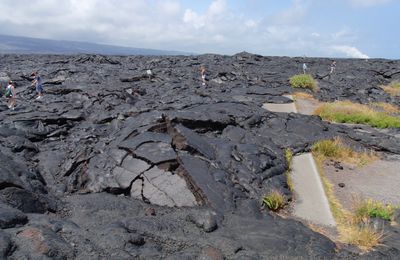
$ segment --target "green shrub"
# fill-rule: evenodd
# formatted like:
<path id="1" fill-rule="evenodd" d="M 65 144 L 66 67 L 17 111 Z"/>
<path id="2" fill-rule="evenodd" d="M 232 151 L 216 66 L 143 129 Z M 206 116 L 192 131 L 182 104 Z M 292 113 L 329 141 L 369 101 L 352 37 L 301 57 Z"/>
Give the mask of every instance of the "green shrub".
<path id="1" fill-rule="evenodd" d="M 285 206 L 285 199 L 284 195 L 280 192 L 276 190 L 275 190 L 264 196 L 262 201 L 263 203 L 263 205 L 267 206 L 270 210 L 277 211 Z"/>
<path id="2" fill-rule="evenodd" d="M 384 205 L 380 202 L 379 202 L 369 199 L 370 200 L 366 200 L 359 202 L 356 208 L 356 217 L 360 219 L 366 219 L 370 217 L 380 218 L 386 220 L 390 221 L 394 213 L 394 207 L 391 205 Z"/>
<path id="3" fill-rule="evenodd" d="M 316 82 L 310 74 L 297 74 L 299 75 L 292 76 L 290 79 L 290 83 L 292 87 L 297 88 L 303 88 L 310 89 L 313 91 L 315 91 L 317 85 Z"/>

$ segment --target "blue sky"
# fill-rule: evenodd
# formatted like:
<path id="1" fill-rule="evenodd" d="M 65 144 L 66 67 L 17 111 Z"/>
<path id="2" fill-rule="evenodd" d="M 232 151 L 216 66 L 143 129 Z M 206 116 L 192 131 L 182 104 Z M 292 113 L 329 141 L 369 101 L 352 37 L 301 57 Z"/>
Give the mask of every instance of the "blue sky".
<path id="1" fill-rule="evenodd" d="M 0 0 L 0 9 L 3 13 L 0 17 L 0 34 L 17 35 L 62 40 L 77 40 L 135 47 L 186 51 L 200 53 L 209 53 L 232 54 L 243 51 L 265 55 L 284 56 L 302 56 L 372 58 L 383 58 L 400 59 L 400 32 L 398 19 L 400 11 L 400 0 L 243 0 L 76 0 Z"/>

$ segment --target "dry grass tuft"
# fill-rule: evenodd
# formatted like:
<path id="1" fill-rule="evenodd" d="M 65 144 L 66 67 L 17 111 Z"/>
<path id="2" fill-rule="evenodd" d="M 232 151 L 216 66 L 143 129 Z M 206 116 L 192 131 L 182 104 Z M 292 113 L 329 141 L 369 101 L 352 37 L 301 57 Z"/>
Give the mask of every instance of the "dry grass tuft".
<path id="1" fill-rule="evenodd" d="M 365 105 L 354 103 L 350 101 L 335 101 L 337 102 L 329 103 L 325 103 L 323 104 L 315 110 L 315 114 L 318 115 L 324 115 L 324 119 L 331 121 L 335 120 L 334 114 L 333 112 L 337 113 L 348 114 L 348 115 L 361 113 L 364 114 L 368 115 L 372 115 L 376 112 L 374 110 Z"/>
<path id="2" fill-rule="evenodd" d="M 296 98 L 306 99 L 311 100 L 315 100 L 315 99 L 312 94 L 311 94 L 304 92 L 296 92 L 292 94 L 294 95 L 293 96 Z"/>
<path id="3" fill-rule="evenodd" d="M 349 147 L 344 144 L 342 140 L 338 136 L 332 140 L 323 140 L 316 143 L 312 146 L 312 152 L 315 157 L 321 160 L 332 159 L 338 161 L 342 161 L 351 164 L 359 166 L 363 166 L 374 161 L 378 158 L 372 151 L 366 152 L 360 152 L 356 151 Z"/>
<path id="4" fill-rule="evenodd" d="M 316 109 L 314 113 L 319 116 L 323 119 L 328 121 L 342 123 L 347 123 L 364 124 L 379 128 L 387 128 L 391 127 L 396 128 L 400 128 L 400 116 L 392 116 L 385 112 L 379 112 L 369 106 L 350 102 L 351 101 L 338 101 L 331 103 L 325 103 L 320 106 Z"/>
<path id="5" fill-rule="evenodd" d="M 292 177 L 291 179 L 292 165 L 293 153 L 290 149 L 286 149 L 285 152 L 285 158 L 288 165 L 288 168 L 286 172 L 285 172 L 287 184 L 290 191 L 292 192 L 294 191 Z"/>
<path id="6" fill-rule="evenodd" d="M 391 82 L 389 85 L 383 86 L 381 86 L 382 89 L 389 94 L 393 96 L 400 96 L 400 82 L 396 81 L 393 81 L 395 82 Z"/>
<path id="7" fill-rule="evenodd" d="M 375 246 L 379 245 L 383 237 L 383 232 L 378 232 L 372 228 L 367 224 L 360 225 L 342 225 L 337 228 L 340 234 L 340 240 L 344 243 L 346 243 L 358 246 L 361 249 L 367 251 L 371 250 Z"/>
<path id="8" fill-rule="evenodd" d="M 285 206 L 285 198 L 283 194 L 279 191 L 278 190 L 274 190 L 269 193 L 265 195 L 264 196 L 262 200 L 263 205 L 267 206 L 270 210 L 277 211 Z"/>
<path id="9" fill-rule="evenodd" d="M 379 102 L 375 103 L 371 103 L 371 106 L 376 108 L 379 109 L 383 110 L 385 113 L 390 114 L 395 114 L 400 113 L 400 107 L 393 104 L 386 103 L 382 102 Z"/>

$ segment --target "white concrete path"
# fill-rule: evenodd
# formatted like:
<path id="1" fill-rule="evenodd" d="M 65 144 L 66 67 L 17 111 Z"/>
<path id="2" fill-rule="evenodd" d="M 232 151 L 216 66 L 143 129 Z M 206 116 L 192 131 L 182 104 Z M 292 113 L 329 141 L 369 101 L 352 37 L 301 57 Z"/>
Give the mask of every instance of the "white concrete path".
<path id="1" fill-rule="evenodd" d="M 322 182 L 313 158 L 311 154 L 307 153 L 293 157 L 293 161 L 291 177 L 293 182 L 295 196 L 294 209 L 294 215 L 299 218 L 316 224 L 328 226 L 335 226 L 336 224 L 334 219 L 323 187 Z M 276 104 L 264 103 L 263 108 L 273 112 L 297 113 L 295 102 L 287 104 Z M 293 100 L 291 95 L 286 96 Z"/>
<path id="2" fill-rule="evenodd" d="M 329 203 L 324 190 L 321 179 L 311 153 L 306 153 L 298 156 L 294 156 L 292 163 L 293 167 L 292 174 L 293 187 L 295 192 L 294 215 L 300 218 L 311 222 L 317 224 L 329 226 L 335 226 L 336 224 L 330 209 Z"/>

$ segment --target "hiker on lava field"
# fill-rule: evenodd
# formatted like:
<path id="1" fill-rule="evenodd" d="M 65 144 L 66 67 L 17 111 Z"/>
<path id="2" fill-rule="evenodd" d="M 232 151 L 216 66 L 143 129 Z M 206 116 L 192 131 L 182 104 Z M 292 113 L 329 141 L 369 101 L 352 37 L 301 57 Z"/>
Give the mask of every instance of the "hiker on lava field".
<path id="1" fill-rule="evenodd" d="M 37 100 L 42 98 L 43 96 L 43 87 L 42 80 L 38 72 L 39 71 L 36 71 L 32 73 L 33 79 L 31 86 L 35 86 L 36 91 L 38 95 L 36 98 Z"/>
<path id="2" fill-rule="evenodd" d="M 330 74 L 333 74 L 335 72 L 336 66 L 336 62 L 334 59 L 331 64 L 330 70 Z"/>
<path id="3" fill-rule="evenodd" d="M 201 71 L 202 85 L 205 86 L 206 84 L 206 70 L 205 66 L 201 66 L 200 71 Z"/>
<path id="4" fill-rule="evenodd" d="M 307 63 L 303 63 L 303 68 L 302 66 L 303 70 L 303 74 L 307 74 L 306 73 L 308 69 L 307 65 L 305 64 Z"/>
<path id="5" fill-rule="evenodd" d="M 10 80 L 6 89 L 5 96 L 8 99 L 7 104 L 8 108 L 12 110 L 16 109 L 15 108 L 16 102 L 16 93 L 14 83 Z"/>

